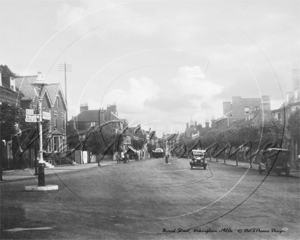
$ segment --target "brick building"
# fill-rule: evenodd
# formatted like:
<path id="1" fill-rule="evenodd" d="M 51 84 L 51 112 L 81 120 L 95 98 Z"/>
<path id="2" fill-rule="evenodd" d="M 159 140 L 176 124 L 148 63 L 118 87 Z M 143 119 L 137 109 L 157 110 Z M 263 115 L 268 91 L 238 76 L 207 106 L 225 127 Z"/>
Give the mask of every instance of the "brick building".
<path id="1" fill-rule="evenodd" d="M 49 112 L 51 117 L 48 123 L 49 130 L 48 135 L 49 136 L 48 143 L 46 148 L 47 152 L 51 152 L 56 151 L 60 152 L 65 150 L 66 138 L 66 114 L 67 108 L 64 96 L 61 87 L 59 83 L 52 83 L 44 87 L 41 94 L 42 98 L 42 106 L 44 112 Z M 38 75 L 34 75 L 32 76 L 19 76 L 15 78 L 15 85 L 18 90 L 23 94 L 20 105 L 24 109 L 38 109 L 38 96 L 36 90 L 31 84 L 37 79 Z"/>
<path id="2" fill-rule="evenodd" d="M 89 110 L 88 104 L 81 104 L 80 109 L 80 113 L 69 121 L 70 126 L 73 126 L 76 130 L 81 131 L 85 131 L 89 129 L 90 127 L 99 126 L 104 123 L 115 120 L 121 120 L 118 116 L 117 108 L 116 104 L 108 105 L 106 109 L 100 108 L 102 109 L 94 110 Z M 113 129 L 120 130 L 124 129 L 123 128 L 123 123 L 121 122 L 115 122 L 117 123 L 112 123 L 108 125 Z"/>
<path id="3" fill-rule="evenodd" d="M 271 118 L 270 97 L 265 95 L 260 98 L 243 98 L 239 96 L 233 96 L 231 102 L 229 101 L 223 102 L 223 117 L 219 118 L 212 121 L 213 128 L 220 130 L 228 127 L 235 123 L 248 122 L 249 124 L 258 125 L 262 124 L 263 121 L 267 121 Z"/>
<path id="4" fill-rule="evenodd" d="M 18 105 L 20 104 L 20 100 L 23 96 L 21 92 L 19 95 L 19 92 L 15 85 L 15 79 L 17 76 L 15 73 L 10 70 L 8 66 L 4 65 L 0 65 L 0 102 L 7 102 L 12 105 Z"/>

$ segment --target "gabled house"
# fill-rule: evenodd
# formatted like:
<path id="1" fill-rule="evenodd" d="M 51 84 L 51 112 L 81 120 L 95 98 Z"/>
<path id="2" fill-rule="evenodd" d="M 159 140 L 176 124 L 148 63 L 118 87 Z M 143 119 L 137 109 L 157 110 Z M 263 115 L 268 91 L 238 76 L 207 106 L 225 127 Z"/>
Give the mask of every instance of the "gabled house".
<path id="1" fill-rule="evenodd" d="M 64 96 L 61 87 L 59 83 L 52 83 L 42 89 L 41 95 L 43 112 L 47 112 L 50 114 L 51 118 L 48 123 L 49 130 L 47 142 L 48 142 L 46 149 L 49 152 L 57 151 L 58 152 L 64 152 L 66 143 L 66 114 L 67 108 Z M 35 76 L 19 76 L 15 78 L 15 84 L 18 89 L 23 95 L 20 102 L 22 109 L 38 109 L 38 93 L 36 89 L 32 85 L 38 76 L 34 75 Z"/>
<path id="2" fill-rule="evenodd" d="M 163 137 L 162 138 L 167 141 L 168 141 L 169 146 L 170 145 L 173 145 L 177 143 L 178 143 L 179 139 L 179 133 L 176 134 L 176 133 L 172 134 L 163 134 Z"/>
<path id="3" fill-rule="evenodd" d="M 82 104 L 80 107 L 80 113 L 69 121 L 69 125 L 79 131 L 86 131 L 93 127 L 99 126 L 107 122 L 116 120 L 120 120 L 120 122 L 118 122 L 110 123 L 109 126 L 116 131 L 124 129 L 123 128 L 123 124 L 122 120 L 118 118 L 118 112 L 117 114 L 116 104 L 110 105 L 107 106 L 107 109 L 91 110 L 90 111 L 87 104 Z"/>

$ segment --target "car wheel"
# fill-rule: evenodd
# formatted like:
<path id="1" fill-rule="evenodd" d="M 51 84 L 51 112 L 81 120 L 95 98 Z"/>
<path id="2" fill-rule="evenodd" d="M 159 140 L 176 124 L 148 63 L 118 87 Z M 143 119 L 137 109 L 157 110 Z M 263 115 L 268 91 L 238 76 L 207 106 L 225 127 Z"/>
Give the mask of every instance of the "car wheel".
<path id="1" fill-rule="evenodd" d="M 258 170 L 260 175 L 261 173 L 262 175 L 262 170 L 260 166 L 259 166 Z"/>
<path id="2" fill-rule="evenodd" d="M 290 174 L 290 170 L 286 170 L 286 176 L 289 176 Z"/>
<path id="3" fill-rule="evenodd" d="M 206 170 L 207 165 L 204 165 L 204 170 Z"/>
<path id="4" fill-rule="evenodd" d="M 281 175 L 281 171 L 276 171 L 276 173 L 279 177 Z"/>

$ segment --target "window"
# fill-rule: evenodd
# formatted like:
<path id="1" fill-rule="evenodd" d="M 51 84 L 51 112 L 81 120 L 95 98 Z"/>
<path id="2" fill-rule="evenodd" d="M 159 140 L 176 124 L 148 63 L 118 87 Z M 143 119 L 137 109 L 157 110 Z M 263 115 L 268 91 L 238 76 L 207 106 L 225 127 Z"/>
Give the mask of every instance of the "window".
<path id="1" fill-rule="evenodd" d="M 56 100 L 57 106 L 58 109 L 59 107 L 59 97 L 57 97 L 57 102 Z"/>
<path id="2" fill-rule="evenodd" d="M 54 149 L 52 150 L 57 151 L 59 150 L 59 138 L 58 137 L 54 137 L 54 144 L 53 145 Z"/>
<path id="3" fill-rule="evenodd" d="M 249 114 L 249 110 L 250 111 L 249 107 L 245 107 L 244 111 L 245 109 L 245 114 Z"/>
<path id="4" fill-rule="evenodd" d="M 57 128 L 57 124 L 58 126 L 57 121 L 57 114 L 55 114 L 54 117 L 54 128 Z"/>
<path id="5" fill-rule="evenodd" d="M 15 85 L 15 80 L 12 78 L 10 78 L 10 87 L 14 92 L 16 90 Z"/>
<path id="6" fill-rule="evenodd" d="M 62 130 L 65 130 L 65 123 L 64 116 L 62 116 Z"/>
<path id="7" fill-rule="evenodd" d="M 277 116 L 278 120 L 281 120 L 281 113 L 278 113 Z"/>

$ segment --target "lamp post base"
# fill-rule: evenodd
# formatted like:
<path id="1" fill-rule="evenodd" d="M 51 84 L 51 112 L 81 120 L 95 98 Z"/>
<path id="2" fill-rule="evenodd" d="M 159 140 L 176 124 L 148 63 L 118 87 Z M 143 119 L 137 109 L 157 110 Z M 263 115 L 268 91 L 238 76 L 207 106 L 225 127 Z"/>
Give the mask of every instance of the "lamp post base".
<path id="1" fill-rule="evenodd" d="M 58 185 L 53 185 L 39 186 L 33 185 L 35 186 L 25 186 L 25 191 L 47 191 L 58 190 Z"/>
<path id="2" fill-rule="evenodd" d="M 38 168 L 38 186 L 45 186 L 45 164 L 43 163 L 39 163 Z"/>

